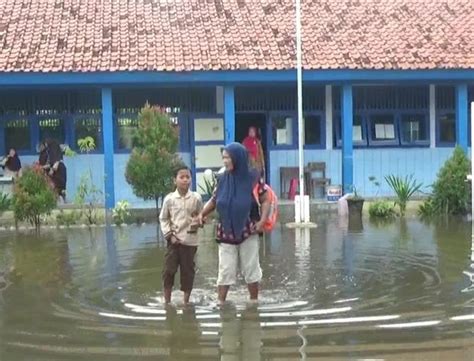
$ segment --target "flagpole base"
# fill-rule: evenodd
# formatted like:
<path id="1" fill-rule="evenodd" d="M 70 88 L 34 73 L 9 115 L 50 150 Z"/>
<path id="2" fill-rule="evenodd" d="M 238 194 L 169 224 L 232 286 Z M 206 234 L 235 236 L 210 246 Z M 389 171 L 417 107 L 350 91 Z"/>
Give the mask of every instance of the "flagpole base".
<path id="1" fill-rule="evenodd" d="M 294 222 L 289 222 L 291 223 L 286 223 L 286 227 L 291 229 L 304 228 L 311 229 L 316 228 L 319 226 L 315 223 L 311 222 L 298 222 L 300 223 Z"/>

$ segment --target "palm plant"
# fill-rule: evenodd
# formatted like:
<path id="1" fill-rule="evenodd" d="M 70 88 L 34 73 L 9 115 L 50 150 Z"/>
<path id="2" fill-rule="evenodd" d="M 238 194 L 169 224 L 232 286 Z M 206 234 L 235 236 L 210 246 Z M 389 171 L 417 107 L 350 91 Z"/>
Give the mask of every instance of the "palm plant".
<path id="1" fill-rule="evenodd" d="M 200 184 L 199 187 L 203 194 L 207 196 L 212 196 L 216 186 L 217 180 L 215 173 L 210 170 L 209 170 L 204 173 L 203 181 L 203 185 Z"/>
<path id="2" fill-rule="evenodd" d="M 384 177 L 388 184 L 397 196 L 395 203 L 399 207 L 401 216 L 405 216 L 406 207 L 408 200 L 417 192 L 422 188 L 422 183 L 417 183 L 413 176 L 413 175 L 402 177 L 391 175 Z"/>

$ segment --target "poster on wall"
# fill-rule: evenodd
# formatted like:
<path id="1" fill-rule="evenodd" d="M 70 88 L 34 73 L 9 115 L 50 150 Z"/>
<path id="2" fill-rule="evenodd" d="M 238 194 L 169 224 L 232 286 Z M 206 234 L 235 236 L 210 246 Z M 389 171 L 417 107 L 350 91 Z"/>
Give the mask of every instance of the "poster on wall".
<path id="1" fill-rule="evenodd" d="M 285 129 L 277 129 L 277 143 L 278 145 L 287 144 L 287 130 Z"/>

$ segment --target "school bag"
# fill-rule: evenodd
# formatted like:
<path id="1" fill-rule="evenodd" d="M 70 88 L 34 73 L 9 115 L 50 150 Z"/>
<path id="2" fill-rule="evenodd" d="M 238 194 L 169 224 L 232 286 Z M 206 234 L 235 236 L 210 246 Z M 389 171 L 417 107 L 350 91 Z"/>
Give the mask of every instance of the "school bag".
<path id="1" fill-rule="evenodd" d="M 273 230 L 278 219 L 278 198 L 273 190 L 269 185 L 265 185 L 266 193 L 269 199 L 270 203 L 270 209 L 268 217 L 263 226 L 265 232 L 270 232 Z M 256 184 L 253 189 L 253 195 L 259 207 L 261 206 L 260 204 L 258 191 L 260 184 Z"/>

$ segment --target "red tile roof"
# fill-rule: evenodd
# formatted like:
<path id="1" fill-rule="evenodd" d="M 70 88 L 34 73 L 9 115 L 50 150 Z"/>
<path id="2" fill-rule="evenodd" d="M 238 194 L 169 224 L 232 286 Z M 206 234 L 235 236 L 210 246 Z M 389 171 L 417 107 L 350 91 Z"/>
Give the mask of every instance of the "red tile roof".
<path id="1" fill-rule="evenodd" d="M 294 14 L 293 0 L 0 0 L 0 71 L 7 72 L 21 71 L 46 72 L 79 71 L 131 71 L 142 70 L 165 71 L 260 69 L 289 69 L 295 67 Z M 303 0 L 303 32 L 304 66 L 308 69 L 394 69 L 474 68 L 474 0 Z"/>

